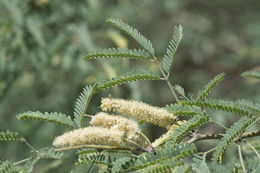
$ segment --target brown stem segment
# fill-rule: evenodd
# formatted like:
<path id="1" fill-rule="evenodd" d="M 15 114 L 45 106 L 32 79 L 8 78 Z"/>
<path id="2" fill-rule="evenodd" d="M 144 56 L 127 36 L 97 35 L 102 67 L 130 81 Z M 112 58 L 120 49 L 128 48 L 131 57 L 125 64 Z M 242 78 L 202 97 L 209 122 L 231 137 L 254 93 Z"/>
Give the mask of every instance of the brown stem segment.
<path id="1" fill-rule="evenodd" d="M 193 132 L 192 137 L 188 142 L 190 143 L 194 143 L 201 140 L 214 139 L 220 139 L 226 134 L 204 134 L 194 133 Z M 245 133 L 238 138 L 237 138 L 233 141 L 236 142 L 242 139 L 258 136 L 260 136 L 260 131 L 252 131 L 254 132 L 249 132 Z"/>

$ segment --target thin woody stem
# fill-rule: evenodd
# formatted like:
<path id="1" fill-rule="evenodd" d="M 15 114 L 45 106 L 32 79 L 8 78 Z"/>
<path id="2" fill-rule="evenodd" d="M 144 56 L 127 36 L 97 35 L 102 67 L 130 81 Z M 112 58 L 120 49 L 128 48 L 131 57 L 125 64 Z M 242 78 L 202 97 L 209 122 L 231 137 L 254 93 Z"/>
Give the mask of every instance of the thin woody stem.
<path id="1" fill-rule="evenodd" d="M 251 137 L 260 136 L 260 131 L 251 131 L 253 132 L 249 132 L 242 134 L 244 135 L 240 135 L 242 136 L 238 139 L 235 139 L 235 142 L 239 140 L 240 139 L 250 138 Z"/>
<path id="2" fill-rule="evenodd" d="M 220 139 L 226 134 L 203 134 L 196 133 L 192 134 L 193 137 L 187 142 L 192 143 L 194 143 L 201 140 L 214 139 Z M 242 139 L 258 136 L 260 136 L 260 131 L 252 131 L 254 132 L 249 132 L 245 133 L 242 135 L 241 135 L 239 139 L 235 139 L 234 142 L 237 142 L 240 138 L 240 140 Z"/>
<path id="3" fill-rule="evenodd" d="M 242 145 L 238 144 L 238 149 L 240 161 L 242 168 L 244 173 L 248 172 L 247 171 L 245 168 L 245 167 L 242 155 L 241 146 Z"/>
<path id="4" fill-rule="evenodd" d="M 158 64 L 160 70 L 163 75 L 164 79 L 162 80 L 166 81 L 166 82 L 170 89 L 173 95 L 173 96 L 177 102 L 178 104 L 179 100 L 177 96 L 171 83 L 169 80 L 169 74 L 167 77 L 161 66 L 159 63 L 158 59 L 154 56 L 154 57 L 156 64 Z"/>
<path id="5" fill-rule="evenodd" d="M 165 80 L 167 83 L 173 95 L 177 102 L 178 104 L 179 102 L 179 100 L 174 90 L 174 88 L 168 79 L 167 77 Z"/>
<path id="6" fill-rule="evenodd" d="M 102 150 L 133 150 L 136 148 L 130 147 L 123 147 L 109 146 L 93 145 L 80 145 L 78 146 L 72 146 L 60 148 L 55 149 L 55 151 L 59 152 L 64 151 L 75 150 L 77 149 L 88 148 Z"/>
<path id="7" fill-rule="evenodd" d="M 13 166 L 15 166 L 23 163 L 27 161 L 32 159 L 32 157 L 30 157 L 25 159 L 24 159 L 13 163 Z"/>
<path id="8" fill-rule="evenodd" d="M 20 141 L 25 143 L 32 151 L 37 153 L 38 155 L 39 156 L 40 156 L 40 152 L 33 147 L 26 139 L 22 137 L 21 139 L 20 137 Z"/>
<path id="9" fill-rule="evenodd" d="M 20 140 L 22 142 L 26 144 L 33 152 L 37 153 L 38 158 L 40 158 L 40 152 L 33 147 L 25 138 L 21 137 Z M 13 166 L 15 166 L 26 162 L 32 159 L 32 157 L 29 157 L 27 158 L 13 163 Z"/>
<path id="10" fill-rule="evenodd" d="M 212 152 L 217 148 L 215 147 L 203 153 L 203 160 L 206 161 L 206 157 L 208 153 Z"/>
<path id="11" fill-rule="evenodd" d="M 91 118 L 94 117 L 92 115 L 84 114 L 83 115 L 83 116 Z"/>

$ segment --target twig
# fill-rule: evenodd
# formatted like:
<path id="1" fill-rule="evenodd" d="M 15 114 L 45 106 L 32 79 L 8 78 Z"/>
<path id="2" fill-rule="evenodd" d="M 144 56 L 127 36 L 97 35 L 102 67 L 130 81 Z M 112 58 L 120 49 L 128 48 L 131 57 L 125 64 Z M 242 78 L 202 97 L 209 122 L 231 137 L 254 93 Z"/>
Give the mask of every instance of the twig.
<path id="1" fill-rule="evenodd" d="M 167 83 L 173 95 L 177 102 L 178 104 L 179 102 L 179 100 L 174 90 L 174 88 L 170 82 L 168 78 L 165 78 L 165 80 Z"/>
<path id="2" fill-rule="evenodd" d="M 207 154 L 215 150 L 216 147 L 213 148 L 203 153 L 203 160 L 206 161 L 206 158 Z"/>
<path id="3" fill-rule="evenodd" d="M 158 64 L 160 70 L 163 75 L 164 79 L 162 80 L 166 81 L 166 82 L 170 89 L 173 95 L 173 96 L 177 102 L 178 104 L 179 102 L 179 100 L 174 90 L 172 85 L 169 80 L 169 75 L 166 76 L 166 75 L 163 70 L 160 64 L 159 63 L 158 59 L 154 56 L 154 57 L 156 64 Z"/>
<path id="4" fill-rule="evenodd" d="M 220 139 L 225 135 L 223 134 L 204 134 L 194 133 L 193 132 L 192 137 L 188 142 L 189 143 L 194 143 L 201 140 L 214 139 Z"/>
<path id="5" fill-rule="evenodd" d="M 32 159 L 32 157 L 27 158 L 20 161 L 14 162 L 13 165 L 14 166 L 21 164 L 27 161 Z"/>
<path id="6" fill-rule="evenodd" d="M 238 144 L 238 149 L 240 161 L 242 168 L 244 173 L 247 173 L 247 170 L 245 168 L 243 159 L 241 150 L 241 146 L 242 145 Z"/>
<path id="7" fill-rule="evenodd" d="M 226 134 L 204 134 L 194 133 L 193 132 L 192 137 L 188 142 L 190 143 L 194 143 L 201 140 L 214 139 L 220 139 Z M 249 132 L 245 133 L 238 138 L 233 141 L 236 142 L 242 139 L 258 136 L 260 136 L 260 131 L 252 131 L 254 132 Z"/>
<path id="8" fill-rule="evenodd" d="M 130 147 L 123 147 L 109 146 L 93 145 L 81 145 L 79 146 L 74 146 L 59 148 L 58 148 L 54 150 L 58 152 L 62 151 L 75 150 L 77 149 L 88 148 L 102 150 L 133 150 L 136 148 Z"/>
<path id="9" fill-rule="evenodd" d="M 245 133 L 244 134 L 240 136 L 240 138 L 234 140 L 234 142 L 236 142 L 242 139 L 253 137 L 258 136 L 260 136 L 260 131 L 254 131 Z"/>
<path id="10" fill-rule="evenodd" d="M 25 138 L 21 137 L 20 140 L 22 142 L 26 144 L 33 152 L 37 153 L 37 157 L 40 158 L 40 152 L 33 147 Z M 13 166 L 15 166 L 23 163 L 27 161 L 32 159 L 32 157 L 29 157 L 27 158 L 13 163 Z"/>
<path id="11" fill-rule="evenodd" d="M 32 151 L 37 153 L 38 157 L 40 157 L 40 152 L 33 147 L 27 140 L 26 142 L 26 139 L 22 137 L 21 139 L 20 137 L 20 141 L 25 143 Z"/>
<path id="12" fill-rule="evenodd" d="M 92 115 L 84 114 L 82 115 L 90 118 L 94 117 Z"/>

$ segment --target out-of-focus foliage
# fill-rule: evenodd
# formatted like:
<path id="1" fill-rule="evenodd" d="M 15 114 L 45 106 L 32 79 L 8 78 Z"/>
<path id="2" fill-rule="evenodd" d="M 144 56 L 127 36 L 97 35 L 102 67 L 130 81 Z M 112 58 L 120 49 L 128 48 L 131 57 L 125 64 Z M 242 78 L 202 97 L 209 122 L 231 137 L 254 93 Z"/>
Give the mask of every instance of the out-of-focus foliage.
<path id="1" fill-rule="evenodd" d="M 223 0 L 213 1 L 199 1 L 163 0 L 159 2 L 155 0 L 114 0 L 110 1 L 92 0 L 69 0 L 65 1 L 59 0 L 0 0 L 0 126 L 2 131 L 11 127 L 23 134 L 37 146 L 44 146 L 49 143 L 60 130 L 51 125 L 45 125 L 33 122 L 31 124 L 18 122 L 15 118 L 15 114 L 30 110 L 56 111 L 71 115 L 76 97 L 85 85 L 103 78 L 113 77 L 142 65 L 132 60 L 117 61 L 111 60 L 96 60 L 92 62 L 86 62 L 82 59 L 86 54 L 99 48 L 94 45 L 105 47 L 140 48 L 129 36 L 114 29 L 104 23 L 107 17 L 119 17 L 133 26 L 150 38 L 159 57 L 163 57 L 172 32 L 173 26 L 181 24 L 184 28 L 184 36 L 176 56 L 173 69 L 174 75 L 170 76 L 172 81 L 183 86 L 186 92 L 193 92 L 198 90 L 209 79 L 217 73 L 224 71 L 228 75 L 222 86 L 217 88 L 218 95 L 231 98 L 245 98 L 256 101 L 260 99 L 259 89 L 260 83 L 254 80 L 240 78 L 240 74 L 247 70 L 260 65 L 260 25 L 259 16 L 260 2 L 256 0 L 248 1 Z M 168 88 L 159 84 L 146 82 L 141 84 L 134 83 L 111 90 L 114 96 L 147 101 L 156 105 L 164 105 L 173 101 L 168 92 Z M 4 155 L 8 158 L 21 158 L 24 153 L 23 146 L 19 145 L 14 149 L 16 144 L 6 145 L 1 143 L 0 156 Z M 217 113 L 216 119 L 225 124 L 230 124 L 233 120 Z M 99 101 L 98 97 L 92 101 L 90 112 L 98 107 Z M 144 62 L 148 68 L 155 68 L 150 63 Z M 153 134 L 148 134 L 153 138 Z"/>
<path id="2" fill-rule="evenodd" d="M 241 76 L 245 77 L 252 78 L 260 79 L 260 68 L 256 69 L 255 69 L 247 71 L 242 73 Z"/>

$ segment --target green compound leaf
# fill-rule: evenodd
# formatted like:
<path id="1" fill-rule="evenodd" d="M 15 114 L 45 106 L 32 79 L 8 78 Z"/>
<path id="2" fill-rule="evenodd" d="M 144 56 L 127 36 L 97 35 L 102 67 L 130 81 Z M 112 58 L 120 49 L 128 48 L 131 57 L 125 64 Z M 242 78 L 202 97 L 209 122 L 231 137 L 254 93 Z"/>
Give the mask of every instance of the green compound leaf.
<path id="1" fill-rule="evenodd" d="M 182 165 L 184 166 L 178 166 L 174 168 L 174 173 L 190 173 L 191 171 L 191 167 L 186 165 Z"/>
<path id="2" fill-rule="evenodd" d="M 14 167 L 15 169 L 14 173 L 15 172 L 30 173 L 33 171 L 34 165 L 41 159 L 38 157 L 31 157 L 31 159 L 25 162 L 26 163 L 21 166 L 17 165 L 19 166 Z"/>
<path id="3" fill-rule="evenodd" d="M 229 112 L 243 116 L 249 116 L 249 117 L 253 116 L 253 114 L 254 112 L 246 106 L 238 103 L 238 102 L 229 101 L 212 99 L 206 99 L 203 101 L 192 100 L 190 101 L 181 101 L 180 104 L 185 105 L 195 105 L 200 107 L 207 108 Z"/>
<path id="4" fill-rule="evenodd" d="M 142 169 L 135 171 L 138 173 L 157 173 L 168 172 L 172 172 L 176 166 L 177 167 L 183 165 L 183 163 L 182 162 L 175 159 L 176 158 L 170 158 L 172 159 L 167 159 L 154 164 L 152 164 Z"/>
<path id="5" fill-rule="evenodd" d="M 178 144 L 173 144 L 167 145 L 163 148 L 156 151 L 156 154 L 158 159 L 169 158 L 175 157 L 179 159 L 187 157 L 193 156 L 193 155 L 198 153 L 197 149 L 195 145 L 196 144 L 190 144 L 186 142 L 182 142 Z"/>
<path id="6" fill-rule="evenodd" d="M 17 132 L 11 132 L 7 130 L 6 132 L 0 131 L 0 141 L 19 141 L 20 139 L 20 138 Z"/>
<path id="7" fill-rule="evenodd" d="M 113 162 L 112 165 L 111 172 L 114 173 L 119 173 L 126 168 L 127 168 L 133 165 L 135 159 L 133 159 L 129 157 L 123 157 L 121 158 L 120 158 Z"/>
<path id="8" fill-rule="evenodd" d="M 180 26 L 174 28 L 174 32 L 171 40 L 170 41 L 169 45 L 167 49 L 167 52 L 163 59 L 162 65 L 163 69 L 167 74 L 167 76 L 169 76 L 172 68 L 173 63 L 175 58 L 175 54 L 176 54 L 178 48 L 183 36 L 183 28 L 180 24 Z"/>
<path id="9" fill-rule="evenodd" d="M 177 92 L 183 97 L 185 97 L 185 92 L 183 88 L 179 85 L 175 85 L 174 87 Z"/>
<path id="10" fill-rule="evenodd" d="M 86 155 L 95 153 L 99 153 L 100 152 L 96 149 L 90 149 L 86 148 L 88 149 L 82 149 L 77 151 L 76 154 L 79 155 Z"/>
<path id="11" fill-rule="evenodd" d="M 124 169 L 129 167 L 132 166 L 135 159 L 133 159 L 130 157 L 124 157 L 127 155 L 131 155 L 133 154 L 129 151 L 117 150 L 109 150 L 99 151 L 96 149 L 82 149 L 77 152 L 78 158 L 79 156 L 79 162 L 76 164 L 91 164 L 91 161 L 95 160 L 95 163 L 98 164 L 109 165 L 108 167 L 104 169 L 99 171 L 100 173 L 105 172 L 103 173 L 111 171 L 114 173 L 120 172 Z M 111 155 L 118 157 L 117 158 L 119 159 L 114 160 L 110 165 L 108 156 Z"/>
<path id="12" fill-rule="evenodd" d="M 198 114 L 194 116 L 185 123 L 181 124 L 171 135 L 171 136 L 170 140 L 166 142 L 166 145 L 172 145 L 180 142 L 183 138 L 186 135 L 193 129 L 208 122 L 209 121 L 209 117 L 207 116 L 202 116 Z"/>
<path id="13" fill-rule="evenodd" d="M 108 165 L 109 163 L 110 162 L 108 160 L 110 156 L 107 155 L 102 153 L 93 153 L 91 154 L 79 155 L 78 162 L 77 161 L 76 165 L 81 165 L 96 164 Z"/>
<path id="14" fill-rule="evenodd" d="M 74 121 L 79 128 L 82 127 L 83 127 L 84 119 L 84 113 L 86 113 L 87 109 L 92 97 L 94 94 L 96 90 L 97 84 L 93 85 L 95 86 L 86 86 L 80 94 L 78 98 L 77 99 L 74 110 Z"/>
<path id="15" fill-rule="evenodd" d="M 172 113 L 176 116 L 193 116 L 198 114 L 202 115 L 203 113 L 203 112 L 200 107 L 187 105 L 171 104 L 170 105 L 166 105 L 165 108 L 167 111 Z"/>
<path id="16" fill-rule="evenodd" d="M 14 166 L 12 162 L 5 160 L 7 161 L 0 161 L 0 172 L 3 173 L 17 173 L 15 172 L 27 173 L 32 172 L 35 164 L 41 159 L 60 159 L 63 154 L 59 152 L 56 152 L 54 148 L 44 148 L 38 151 L 40 152 L 36 155 L 29 157 L 25 163 L 24 161 L 24 164 Z"/>
<path id="17" fill-rule="evenodd" d="M 60 159 L 62 157 L 63 153 L 55 151 L 55 149 L 53 148 L 44 148 L 40 150 L 39 149 L 40 158 L 43 159 Z"/>
<path id="18" fill-rule="evenodd" d="M 114 48 L 110 48 L 108 49 L 102 50 L 93 52 L 86 55 L 84 59 L 87 60 L 99 58 L 121 58 L 136 59 L 147 60 L 151 60 L 154 58 L 150 57 L 149 53 L 144 50 L 136 49 L 130 49 Z"/>
<path id="19" fill-rule="evenodd" d="M 241 76 L 244 77 L 251 78 L 260 79 L 260 68 L 258 68 L 256 69 L 247 71 L 242 73 Z"/>
<path id="20" fill-rule="evenodd" d="M 1 161 L 0 159 L 0 172 L 3 173 L 11 173 L 15 171 L 16 170 L 14 166 L 13 167 L 13 163 L 7 160 L 3 160 Z"/>
<path id="21" fill-rule="evenodd" d="M 183 164 L 182 159 L 186 157 L 190 157 L 197 153 L 198 152 L 196 146 L 193 144 L 185 143 L 181 143 L 179 144 L 165 145 L 165 146 L 159 149 L 158 149 L 154 152 L 143 153 L 136 158 L 134 165 L 129 168 L 133 170 L 137 170 L 140 172 L 148 172 L 153 170 L 154 172 L 163 171 L 168 171 L 177 166 L 179 166 Z M 178 164 L 172 164 L 173 162 Z"/>
<path id="22" fill-rule="evenodd" d="M 197 100 L 204 100 L 209 93 L 213 90 L 215 86 L 223 80 L 225 76 L 225 73 L 221 73 L 217 75 L 211 80 L 209 82 L 207 85 L 205 85 L 203 89 L 199 91 L 197 98 Z"/>
<path id="23" fill-rule="evenodd" d="M 146 50 L 153 55 L 154 55 L 154 49 L 150 41 L 142 35 L 135 29 L 121 20 L 119 19 L 113 18 L 109 18 L 105 21 L 109 23 L 110 23 L 116 27 L 120 29 L 128 34 L 133 38 Z"/>
<path id="24" fill-rule="evenodd" d="M 55 123 L 57 124 L 71 128 L 75 128 L 76 126 L 76 124 L 72 121 L 70 116 L 67 116 L 61 113 L 55 113 L 57 112 L 50 113 L 44 112 L 46 113 L 42 113 L 38 111 L 37 112 L 33 112 L 29 111 L 30 112 L 25 112 L 17 115 L 17 119 L 20 120 L 37 120 L 42 121 Z"/>
<path id="25" fill-rule="evenodd" d="M 143 71 L 138 71 L 134 72 L 126 73 L 122 75 L 117 77 L 110 80 L 104 81 L 105 82 L 98 83 L 98 86 L 96 92 L 98 92 L 105 89 L 110 88 L 114 86 L 122 84 L 136 81 L 145 80 L 160 80 L 160 77 L 157 75 L 151 72 L 142 70 Z"/>
<path id="26" fill-rule="evenodd" d="M 260 169 L 259 158 L 255 157 L 256 158 L 247 158 L 246 161 L 246 167 L 248 171 L 248 172 L 253 173 L 259 173 L 260 171 Z"/>
<path id="27" fill-rule="evenodd" d="M 208 166 L 205 161 L 198 159 L 194 159 L 195 163 L 191 164 L 193 169 L 195 173 L 211 173 L 211 172 Z"/>
<path id="28" fill-rule="evenodd" d="M 110 154 L 117 155 L 115 154 L 120 155 L 132 155 L 132 152 L 131 151 L 123 150 L 103 150 L 102 153 Z M 100 153 L 101 152 L 96 149 L 82 149 L 80 150 L 75 154 L 80 155 L 84 155 L 96 153 Z"/>
<path id="29" fill-rule="evenodd" d="M 40 158 L 33 157 L 29 157 L 27 161 L 22 165 L 18 165 L 14 166 L 14 163 L 11 162 L 7 160 L 3 161 L 0 161 L 0 172 L 3 173 L 28 173 L 32 172 L 34 166 L 37 162 L 39 159 Z"/>
<path id="30" fill-rule="evenodd" d="M 228 147 L 233 140 L 240 135 L 242 135 L 245 131 L 254 121 L 255 120 L 248 117 L 242 117 L 239 121 L 235 122 L 226 132 L 226 133 L 223 137 L 220 142 L 217 146 L 215 151 L 213 153 L 212 161 L 216 162 L 217 161 L 219 160 L 220 164 L 222 162 L 223 158 L 223 156 Z"/>
<path id="31" fill-rule="evenodd" d="M 258 103 L 254 103 L 250 101 L 246 100 L 238 100 L 234 103 L 240 104 L 238 105 L 242 105 L 259 114 L 260 114 L 260 104 Z"/>

